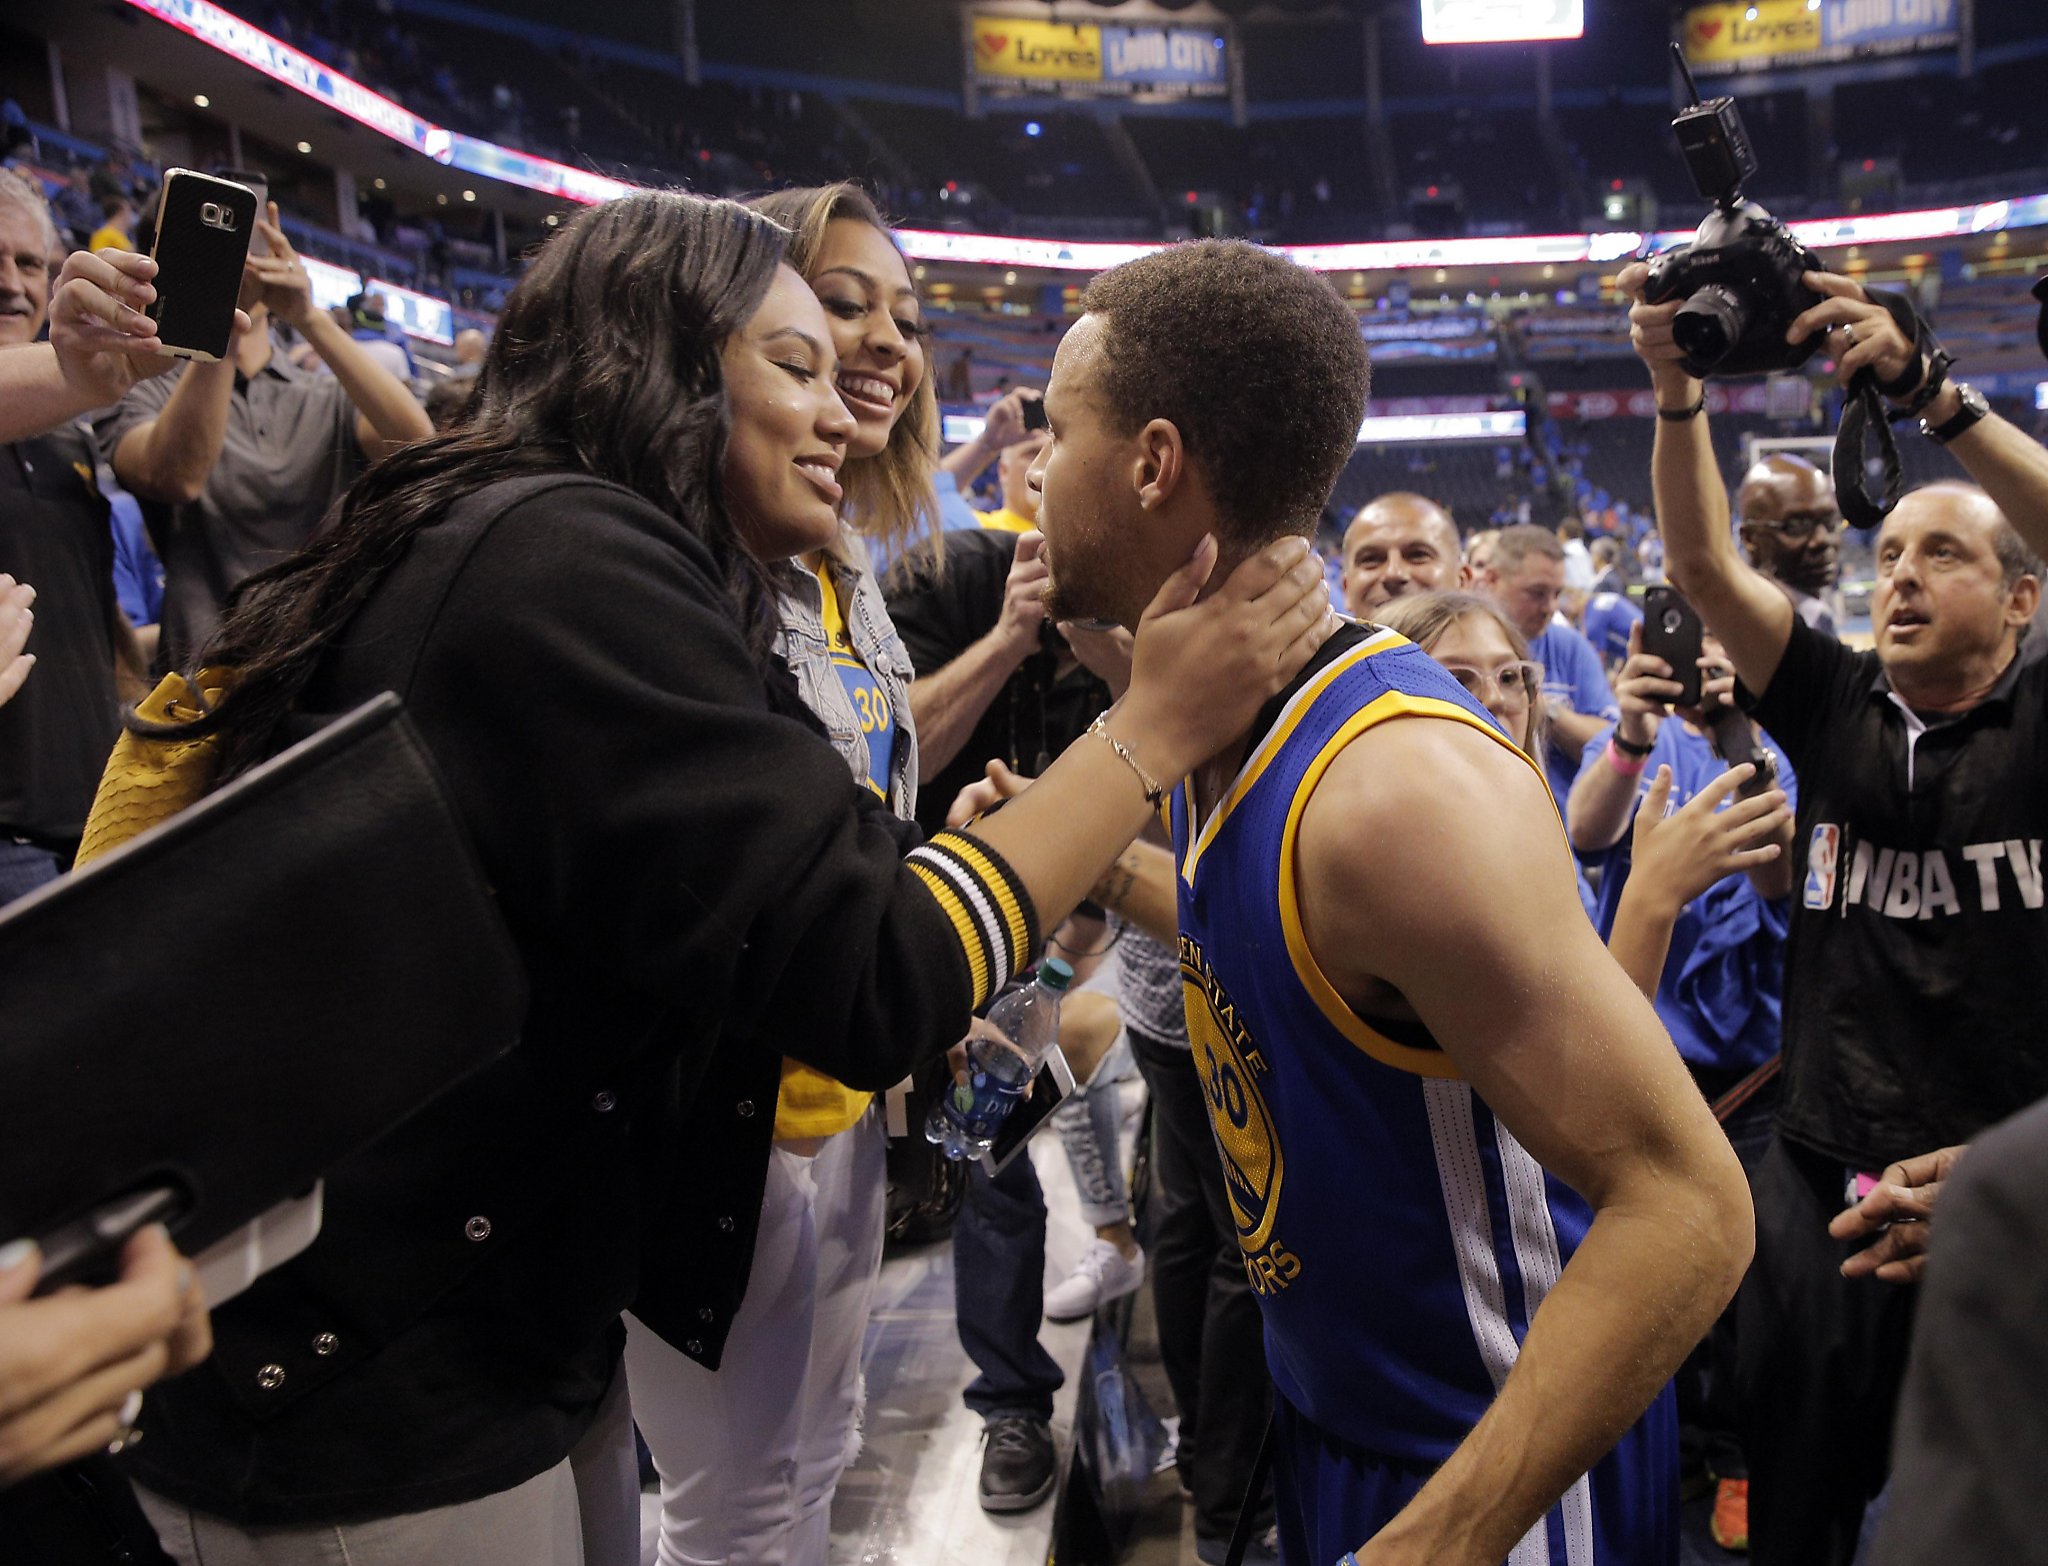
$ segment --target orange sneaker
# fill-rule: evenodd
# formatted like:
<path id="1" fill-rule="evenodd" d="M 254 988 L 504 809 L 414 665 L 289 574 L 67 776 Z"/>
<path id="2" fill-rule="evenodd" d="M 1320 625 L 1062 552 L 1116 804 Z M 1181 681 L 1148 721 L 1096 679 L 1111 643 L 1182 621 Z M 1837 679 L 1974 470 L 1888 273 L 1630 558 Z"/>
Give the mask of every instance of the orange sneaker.
<path id="1" fill-rule="evenodd" d="M 1748 1532 L 1748 1480 L 1723 1478 L 1717 1482 L 1710 1529 L 1714 1542 L 1724 1550 L 1736 1553 L 1747 1553 L 1749 1545 Z"/>

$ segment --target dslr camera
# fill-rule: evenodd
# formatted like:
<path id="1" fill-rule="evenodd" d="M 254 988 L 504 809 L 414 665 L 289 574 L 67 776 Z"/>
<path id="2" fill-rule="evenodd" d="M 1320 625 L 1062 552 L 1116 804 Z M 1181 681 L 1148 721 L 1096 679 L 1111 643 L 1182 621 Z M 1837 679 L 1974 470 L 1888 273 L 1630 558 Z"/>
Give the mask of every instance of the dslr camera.
<path id="1" fill-rule="evenodd" d="M 1696 378 L 1739 376 L 1799 368 L 1824 340 L 1818 332 L 1796 345 L 1785 341 L 1790 322 L 1822 299 L 1800 282 L 1802 272 L 1823 270 L 1820 260 L 1761 205 L 1742 198 L 1742 184 L 1757 172 L 1757 160 L 1733 98 L 1724 95 L 1704 102 L 1676 44 L 1672 49 L 1693 100 L 1673 121 L 1673 128 L 1697 189 L 1715 205 L 1691 241 L 1653 257 L 1643 298 L 1652 305 L 1685 299 L 1671 325 L 1687 373 Z"/>

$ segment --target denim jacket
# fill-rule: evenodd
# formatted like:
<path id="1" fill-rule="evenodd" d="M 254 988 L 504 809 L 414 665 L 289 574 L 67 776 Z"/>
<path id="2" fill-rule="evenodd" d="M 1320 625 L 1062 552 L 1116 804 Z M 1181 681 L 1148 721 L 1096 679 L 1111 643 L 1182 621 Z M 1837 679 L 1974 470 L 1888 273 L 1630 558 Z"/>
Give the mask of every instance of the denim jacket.
<path id="1" fill-rule="evenodd" d="M 892 812 L 907 820 L 914 814 L 918 779 L 916 742 L 908 691 L 914 666 L 889 616 L 862 538 L 843 525 L 839 545 L 825 557 L 837 589 L 841 612 L 854 649 L 882 689 L 895 715 L 896 741 L 885 793 Z M 843 682 L 831 663 L 820 588 L 813 573 L 794 563 L 781 577 L 773 651 L 792 671 L 804 702 L 819 719 L 856 778 L 869 776 L 867 742 Z"/>

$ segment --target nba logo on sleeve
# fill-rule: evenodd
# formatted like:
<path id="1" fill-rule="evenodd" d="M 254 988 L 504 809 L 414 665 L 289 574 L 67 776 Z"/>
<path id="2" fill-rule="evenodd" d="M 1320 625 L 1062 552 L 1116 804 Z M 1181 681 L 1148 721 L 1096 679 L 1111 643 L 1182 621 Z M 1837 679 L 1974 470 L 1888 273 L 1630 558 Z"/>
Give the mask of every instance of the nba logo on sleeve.
<path id="1" fill-rule="evenodd" d="M 1809 863 L 1804 890 L 1804 906 L 1809 909 L 1826 910 L 1833 902 L 1837 877 L 1840 828 L 1833 824 L 1820 824 L 1813 829 L 1809 847 Z"/>

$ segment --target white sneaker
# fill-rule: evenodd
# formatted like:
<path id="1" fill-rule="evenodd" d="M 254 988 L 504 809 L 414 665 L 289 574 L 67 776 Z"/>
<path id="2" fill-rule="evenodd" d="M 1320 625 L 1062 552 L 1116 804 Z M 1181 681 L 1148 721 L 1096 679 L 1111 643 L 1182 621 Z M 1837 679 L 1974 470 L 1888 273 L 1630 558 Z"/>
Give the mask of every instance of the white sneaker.
<path id="1" fill-rule="evenodd" d="M 1056 1323 L 1085 1319 L 1104 1305 L 1135 1291 L 1143 1283 L 1146 1272 L 1145 1256 L 1141 1248 L 1127 1257 L 1114 1243 L 1100 1238 L 1093 1241 L 1069 1276 L 1047 1293 L 1044 1303 L 1045 1315 Z"/>

